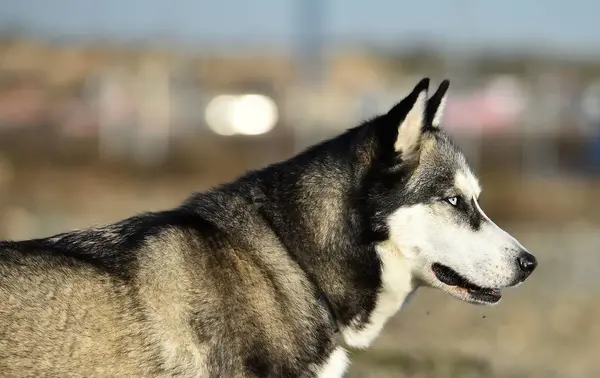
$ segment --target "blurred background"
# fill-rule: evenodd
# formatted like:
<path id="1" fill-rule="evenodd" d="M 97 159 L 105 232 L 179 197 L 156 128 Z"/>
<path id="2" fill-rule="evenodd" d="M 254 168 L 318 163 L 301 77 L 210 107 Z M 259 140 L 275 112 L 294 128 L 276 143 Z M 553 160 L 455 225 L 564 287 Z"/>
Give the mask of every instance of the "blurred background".
<path id="1" fill-rule="evenodd" d="M 405 311 L 394 318 L 372 350 L 354 353 L 349 377 L 600 377 L 600 233 L 595 231 L 600 219 L 600 28 L 597 21 L 600 3 L 589 0 L 436 0 L 405 2 L 390 0 L 201 0 L 4 0 L 0 2 L 0 237 L 15 239 L 46 236 L 70 229 L 116 221 L 138 212 L 176 206 L 191 193 L 231 179 L 249 169 L 289 157 L 309 145 L 336 134 L 388 108 L 403 97 L 423 75 L 433 78 L 435 86 L 445 77 L 452 81 L 444 125 L 465 150 L 484 186 L 482 201 L 489 215 L 513 234 L 540 259 L 540 268 L 518 290 L 507 290 L 502 305 L 492 308 L 475 307 L 424 289 Z"/>

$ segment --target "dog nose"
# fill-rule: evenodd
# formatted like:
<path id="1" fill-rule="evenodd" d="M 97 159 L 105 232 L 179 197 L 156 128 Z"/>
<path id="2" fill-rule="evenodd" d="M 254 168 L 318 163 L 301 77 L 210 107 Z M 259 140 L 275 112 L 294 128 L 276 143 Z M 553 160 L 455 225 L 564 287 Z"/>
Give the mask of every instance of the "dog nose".
<path id="1" fill-rule="evenodd" d="M 527 276 L 533 272 L 537 266 L 538 264 L 537 259 L 531 254 L 527 252 L 522 252 L 518 258 L 517 257 L 518 264 L 520 268 Z"/>

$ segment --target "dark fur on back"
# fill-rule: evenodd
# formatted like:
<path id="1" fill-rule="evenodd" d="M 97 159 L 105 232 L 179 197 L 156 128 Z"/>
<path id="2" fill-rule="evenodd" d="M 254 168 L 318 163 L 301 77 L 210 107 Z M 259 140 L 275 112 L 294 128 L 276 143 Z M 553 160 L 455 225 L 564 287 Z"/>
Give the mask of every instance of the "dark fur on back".
<path id="1" fill-rule="evenodd" d="M 192 196 L 176 209 L 134 216 L 113 225 L 65 233 L 48 238 L 23 241 L 7 241 L 0 243 L 0 332 L 0 370 L 11 376 L 46 374 L 54 376 L 193 376 L 197 373 L 205 377 L 243 376 L 270 377 L 312 377 L 337 345 L 335 328 L 368 321 L 381 285 L 381 266 L 374 244 L 387 239 L 386 217 L 399 206 L 422 200 L 403 189 L 416 166 L 399 160 L 393 145 L 401 121 L 409 108 L 401 102 L 395 110 L 316 146 L 291 159 L 244 175 L 235 181 Z M 443 132 L 431 129 L 427 137 L 438 138 L 452 148 Z"/>

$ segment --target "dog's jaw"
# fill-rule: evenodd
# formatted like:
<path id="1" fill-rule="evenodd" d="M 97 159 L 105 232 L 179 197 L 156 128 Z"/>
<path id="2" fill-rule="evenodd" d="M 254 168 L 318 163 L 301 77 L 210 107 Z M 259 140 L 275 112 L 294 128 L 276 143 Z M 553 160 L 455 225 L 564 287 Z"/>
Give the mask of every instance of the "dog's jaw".
<path id="1" fill-rule="evenodd" d="M 350 347 L 362 349 L 369 347 L 379 334 L 390 317 L 397 313 L 403 306 L 407 304 L 416 290 L 417 286 L 413 277 L 410 262 L 403 257 L 400 251 L 390 243 L 383 243 L 376 248 L 382 265 L 381 274 L 381 279 L 382 285 L 373 310 L 366 318 L 354 319 L 349 326 L 343 327 L 341 331 L 345 342 Z"/>

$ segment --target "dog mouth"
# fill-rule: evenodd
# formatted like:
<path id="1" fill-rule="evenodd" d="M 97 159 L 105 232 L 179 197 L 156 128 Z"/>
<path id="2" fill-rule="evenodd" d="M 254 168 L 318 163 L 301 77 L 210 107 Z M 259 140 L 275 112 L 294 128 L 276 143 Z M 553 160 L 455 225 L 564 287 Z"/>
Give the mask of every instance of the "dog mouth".
<path id="1" fill-rule="evenodd" d="M 485 288 L 474 284 L 449 267 L 435 262 L 432 266 L 432 270 L 438 280 L 454 289 L 456 295 L 463 299 L 470 301 L 489 304 L 497 303 L 501 298 L 501 292 L 499 288 Z"/>

